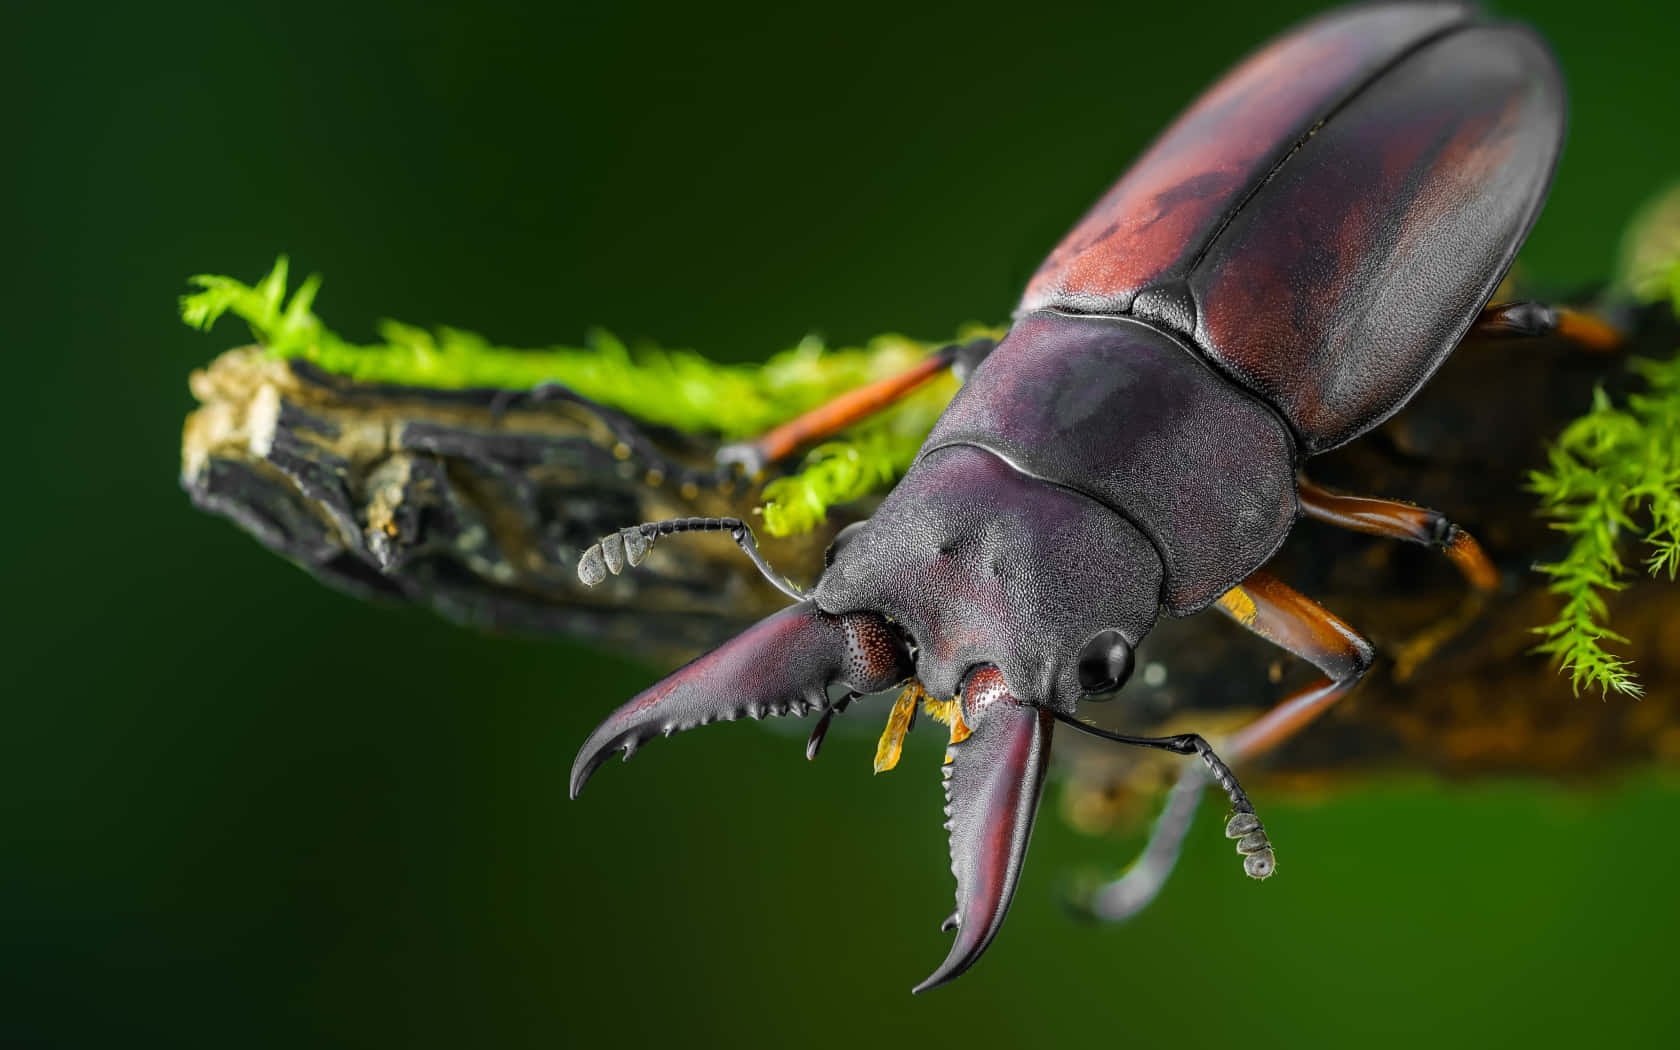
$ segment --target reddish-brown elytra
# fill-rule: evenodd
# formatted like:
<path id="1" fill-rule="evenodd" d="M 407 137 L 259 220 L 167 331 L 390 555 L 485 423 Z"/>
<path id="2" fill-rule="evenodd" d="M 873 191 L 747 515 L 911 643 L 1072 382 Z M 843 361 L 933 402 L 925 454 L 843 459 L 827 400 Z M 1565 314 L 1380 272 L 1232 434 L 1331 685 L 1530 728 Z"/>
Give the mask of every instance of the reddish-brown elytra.
<path id="1" fill-rule="evenodd" d="M 1080 699 L 1106 699 L 1124 684 L 1136 645 L 1162 612 L 1182 617 L 1210 607 L 1321 669 L 1323 676 L 1220 745 L 1227 759 L 1244 760 L 1277 744 L 1347 693 L 1371 665 L 1372 648 L 1347 624 L 1262 569 L 1301 515 L 1446 550 L 1476 589 L 1497 589 L 1499 575 L 1471 538 L 1437 513 L 1402 503 L 1329 493 L 1298 476 L 1301 460 L 1356 438 L 1399 410 L 1467 334 L 1557 331 L 1560 311 L 1488 303 L 1543 204 L 1564 133 L 1564 92 L 1548 49 L 1525 27 L 1487 23 L 1456 2 L 1359 6 L 1314 20 L 1250 56 L 1178 119 L 1071 231 L 1032 278 L 1005 339 L 943 349 L 934 360 L 968 377 L 907 473 L 870 520 L 843 532 L 809 595 L 774 576 L 739 519 L 683 520 L 628 528 L 586 552 L 579 573 L 590 584 L 639 561 L 661 535 L 699 529 L 726 530 L 797 603 L 669 677 L 614 713 L 583 746 L 573 770 L 572 794 L 611 753 L 706 721 L 819 711 L 812 753 L 833 713 L 856 696 L 912 679 L 953 728 L 946 782 L 958 936 L 945 962 L 917 990 L 945 983 L 971 966 L 996 934 L 1015 889 L 1041 789 L 1056 719 L 1095 732 L 1074 716 Z M 1099 916 L 1132 912 L 1165 876 L 1208 768 L 1237 810 L 1226 826 L 1253 877 L 1268 877 L 1276 863 L 1266 832 L 1228 766 L 1198 734 L 1144 739 L 1101 731 L 1111 739 L 1195 756 L 1143 865 L 1090 901 Z M 930 367 L 799 419 L 722 458 L 754 468 L 869 412 L 937 370 Z"/>

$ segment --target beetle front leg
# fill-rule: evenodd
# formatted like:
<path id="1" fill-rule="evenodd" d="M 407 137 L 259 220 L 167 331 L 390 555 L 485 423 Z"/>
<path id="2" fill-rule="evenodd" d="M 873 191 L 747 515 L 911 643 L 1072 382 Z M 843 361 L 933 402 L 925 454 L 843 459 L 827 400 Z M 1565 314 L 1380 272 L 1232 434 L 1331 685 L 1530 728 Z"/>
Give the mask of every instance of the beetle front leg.
<path id="1" fill-rule="evenodd" d="M 981 338 L 962 344 L 952 344 L 938 349 L 907 371 L 854 389 L 770 430 L 753 441 L 730 444 L 719 449 L 716 458 L 720 466 L 738 465 L 748 477 L 757 475 L 771 463 L 791 455 L 800 448 L 830 436 L 891 406 L 950 368 L 963 380 L 996 345 L 993 339 Z"/>
<path id="2" fill-rule="evenodd" d="M 1295 734 L 1358 685 L 1375 658 L 1370 643 L 1338 617 L 1268 573 L 1261 570 L 1219 599 L 1217 607 L 1244 627 L 1319 668 L 1326 677 L 1298 691 L 1226 741 L 1221 749 L 1232 764 L 1265 753 Z M 1123 876 L 1096 889 L 1080 906 L 1094 917 L 1116 922 L 1131 916 L 1155 898 L 1174 866 L 1206 778 L 1200 768 L 1190 768 L 1180 778 L 1139 859 Z M 1227 826 L 1227 835 L 1240 839 L 1252 832 L 1239 812 Z"/>

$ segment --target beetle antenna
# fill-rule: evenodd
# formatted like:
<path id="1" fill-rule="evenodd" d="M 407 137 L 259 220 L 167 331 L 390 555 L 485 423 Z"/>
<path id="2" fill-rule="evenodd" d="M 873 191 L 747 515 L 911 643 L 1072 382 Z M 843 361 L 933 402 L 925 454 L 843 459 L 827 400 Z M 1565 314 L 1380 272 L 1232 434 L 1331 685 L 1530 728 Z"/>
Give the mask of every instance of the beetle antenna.
<path id="1" fill-rule="evenodd" d="M 1132 736 L 1105 730 L 1059 712 L 1053 712 L 1056 718 L 1089 734 L 1118 743 L 1164 750 L 1185 755 L 1194 754 L 1201 758 L 1215 781 L 1226 791 L 1234 811 L 1226 826 L 1225 837 L 1237 840 L 1236 850 L 1245 857 L 1244 869 L 1252 878 L 1265 879 L 1275 871 L 1275 854 L 1251 802 L 1233 772 L 1199 734 L 1186 734 L 1157 738 Z"/>
<path id="2" fill-rule="evenodd" d="M 578 563 L 578 576 L 586 586 L 593 587 L 604 581 L 608 573 L 618 575 L 628 566 L 639 565 L 660 537 L 685 532 L 726 532 L 747 555 L 765 578 L 794 601 L 803 601 L 806 597 L 798 588 L 775 571 L 759 551 L 751 529 L 744 521 L 733 517 L 713 518 L 691 517 L 650 522 L 622 529 L 604 538 L 584 551 Z"/>

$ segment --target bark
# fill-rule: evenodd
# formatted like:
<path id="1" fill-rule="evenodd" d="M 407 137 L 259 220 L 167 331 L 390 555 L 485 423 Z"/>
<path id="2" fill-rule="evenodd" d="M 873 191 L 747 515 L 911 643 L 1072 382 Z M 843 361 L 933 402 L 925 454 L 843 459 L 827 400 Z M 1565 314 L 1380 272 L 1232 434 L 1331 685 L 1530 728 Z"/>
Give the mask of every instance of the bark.
<path id="1" fill-rule="evenodd" d="M 361 596 L 423 605 L 456 622 L 486 630 L 598 640 L 665 665 L 685 660 L 785 602 L 723 535 L 684 537 L 659 544 L 641 567 L 590 590 L 576 578 L 577 558 L 587 546 L 621 527 L 659 518 L 740 514 L 757 497 L 750 487 L 719 481 L 708 463 L 715 443 L 650 426 L 555 388 L 546 399 L 495 390 L 442 391 L 359 383 L 323 373 L 303 363 L 271 360 L 257 346 L 230 351 L 191 377 L 191 389 L 203 405 L 186 420 L 181 482 L 197 506 L 230 519 L 267 547 L 334 587 Z M 821 565 L 821 553 L 840 518 L 821 534 L 762 544 L 768 556 L 796 573 L 799 565 Z"/>

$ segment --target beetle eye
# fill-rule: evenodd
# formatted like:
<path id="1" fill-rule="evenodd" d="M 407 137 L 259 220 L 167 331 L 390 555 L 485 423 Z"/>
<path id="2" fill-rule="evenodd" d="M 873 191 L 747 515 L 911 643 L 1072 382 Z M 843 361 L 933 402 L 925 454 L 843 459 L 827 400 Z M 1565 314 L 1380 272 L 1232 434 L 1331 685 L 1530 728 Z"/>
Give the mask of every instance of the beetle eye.
<path id="1" fill-rule="evenodd" d="M 1084 646 L 1079 657 L 1078 671 L 1081 686 L 1088 698 L 1117 691 L 1131 675 L 1133 664 L 1132 647 L 1117 630 L 1105 630 L 1092 637 Z"/>

